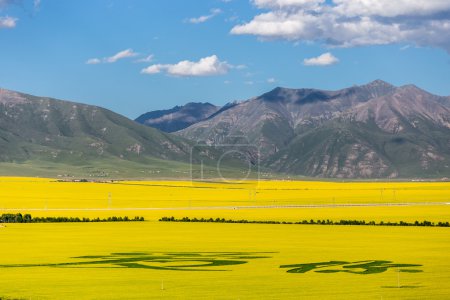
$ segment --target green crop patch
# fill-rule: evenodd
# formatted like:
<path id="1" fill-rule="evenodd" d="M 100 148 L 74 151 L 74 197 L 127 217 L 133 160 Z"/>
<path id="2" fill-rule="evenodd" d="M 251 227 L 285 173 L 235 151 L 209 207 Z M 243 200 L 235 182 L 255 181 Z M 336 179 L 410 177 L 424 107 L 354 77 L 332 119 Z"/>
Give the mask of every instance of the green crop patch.
<path id="1" fill-rule="evenodd" d="M 391 261 L 379 260 L 368 260 L 366 261 L 349 262 L 343 261 L 333 261 L 301 264 L 283 265 L 279 268 L 288 268 L 287 273 L 304 273 L 312 271 L 319 273 L 339 273 L 343 272 L 348 273 L 364 275 L 382 273 L 386 272 L 390 269 L 394 269 L 399 272 L 418 273 L 423 271 L 419 269 L 409 269 L 412 268 L 418 268 L 423 265 L 417 264 L 395 264 Z"/>
<path id="2" fill-rule="evenodd" d="M 113 253 L 109 255 L 99 256 L 94 256 L 90 255 L 86 256 L 71 257 L 79 261 L 71 262 L 44 264 L 29 264 L 7 265 L 0 265 L 0 268 L 18 268 L 41 267 L 72 268 L 126 268 L 149 269 L 161 270 L 184 271 L 231 271 L 228 269 L 210 269 L 210 268 L 245 264 L 254 259 L 270 258 L 269 256 L 261 254 L 269 254 L 266 252 L 262 253 L 242 252 L 209 252 L 175 253 L 155 253 L 132 252 L 128 253 Z"/>

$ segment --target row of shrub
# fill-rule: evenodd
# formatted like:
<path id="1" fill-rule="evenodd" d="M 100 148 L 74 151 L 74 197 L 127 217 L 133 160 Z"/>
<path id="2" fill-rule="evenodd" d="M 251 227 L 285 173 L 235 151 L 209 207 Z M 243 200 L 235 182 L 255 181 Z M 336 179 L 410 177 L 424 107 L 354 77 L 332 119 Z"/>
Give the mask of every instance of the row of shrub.
<path id="1" fill-rule="evenodd" d="M 262 224 L 292 224 L 315 225 L 353 225 L 380 226 L 417 226 L 440 227 L 450 227 L 450 222 L 440 222 L 436 223 L 428 221 L 416 221 L 412 223 L 402 221 L 398 222 L 384 222 L 382 221 L 378 223 L 374 221 L 369 222 L 356 220 L 342 220 L 338 221 L 326 220 L 305 220 L 297 222 L 273 221 L 259 221 L 239 220 L 235 220 L 220 218 L 213 219 L 213 218 L 206 219 L 204 218 L 193 218 L 185 217 L 178 219 L 172 216 L 173 217 L 164 217 L 158 220 L 161 222 L 198 222 L 221 223 L 239 223 Z"/>
<path id="2" fill-rule="evenodd" d="M 53 223 L 76 222 L 124 222 L 145 221 L 144 217 L 137 216 L 133 218 L 126 217 L 118 217 L 114 216 L 102 219 L 98 218 L 94 218 L 92 219 L 88 218 L 70 217 L 33 217 L 29 214 L 24 214 L 18 213 L 16 214 L 2 214 L 0 217 L 0 223 Z"/>

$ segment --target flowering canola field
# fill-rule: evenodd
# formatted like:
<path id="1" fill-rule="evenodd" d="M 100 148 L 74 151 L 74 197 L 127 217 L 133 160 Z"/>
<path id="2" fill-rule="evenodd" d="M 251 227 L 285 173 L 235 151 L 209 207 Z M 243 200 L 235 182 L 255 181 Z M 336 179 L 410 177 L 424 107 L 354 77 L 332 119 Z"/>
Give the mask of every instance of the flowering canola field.
<path id="1" fill-rule="evenodd" d="M 264 220 L 297 221 L 305 219 L 351 219 L 371 221 L 450 221 L 450 183 L 382 183 L 294 182 L 267 181 L 238 183 L 142 182 L 87 183 L 57 182 L 51 179 L 19 178 L 0 178 L 0 213 L 29 213 L 35 216 L 77 216 L 81 217 L 144 216 L 147 222 L 125 223 L 78 223 L 10 224 L 0 228 L 0 298 L 25 299 L 174 299 L 181 298 L 216 299 L 406 299 L 444 299 L 450 294 L 450 228 L 422 227 L 340 226 L 197 223 L 165 223 L 156 221 L 163 216 Z"/>
<path id="2" fill-rule="evenodd" d="M 431 182 L 427 183 L 409 182 L 349 182 L 345 183 L 333 182 L 313 182 L 267 181 L 238 183 L 190 182 L 175 181 L 92 183 L 58 182 L 52 179 L 18 178 L 0 178 L 0 211 L 30 213 L 34 216 L 64 216 L 95 217 L 135 215 L 143 216 L 148 220 L 156 220 L 164 216 L 187 217 L 222 217 L 230 219 L 297 221 L 305 219 L 329 219 L 334 220 L 349 219 L 384 221 L 450 221 L 450 182 Z"/>

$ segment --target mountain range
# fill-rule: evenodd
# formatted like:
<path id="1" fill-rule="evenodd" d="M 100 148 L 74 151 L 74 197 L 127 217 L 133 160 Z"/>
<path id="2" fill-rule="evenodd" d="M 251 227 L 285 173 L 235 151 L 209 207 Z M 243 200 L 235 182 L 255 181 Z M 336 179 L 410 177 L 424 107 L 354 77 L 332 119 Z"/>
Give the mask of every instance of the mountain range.
<path id="1" fill-rule="evenodd" d="M 245 138 L 247 142 L 257 148 L 262 167 L 277 172 L 316 177 L 355 178 L 381 178 L 442 177 L 450 175 L 450 98 L 433 95 L 413 85 L 397 87 L 379 79 L 368 84 L 334 91 L 311 89 L 291 89 L 278 87 L 258 97 L 226 106 L 205 119 L 174 133 L 180 136 L 195 141 L 204 141 L 211 144 L 229 143 L 229 137 L 238 136 Z"/>
<path id="2" fill-rule="evenodd" d="M 134 121 L 106 109 L 94 106 L 44 97 L 38 97 L 0 88 L 0 158 L 1 174 L 40 175 L 44 173 L 54 176 L 62 174 L 101 177 L 189 177 L 190 162 L 213 169 L 219 160 L 229 170 L 237 170 L 238 162 L 260 168 L 266 173 L 335 178 L 440 178 L 450 176 L 450 98 L 433 95 L 413 85 L 396 87 L 379 79 L 368 84 L 332 91 L 313 89 L 293 89 L 278 87 L 267 93 L 245 101 L 233 102 L 221 107 L 208 103 L 190 103 L 170 109 L 145 113 Z M 231 149 L 241 154 L 222 159 Z M 202 151 L 192 151 L 197 145 L 205 145 Z"/>

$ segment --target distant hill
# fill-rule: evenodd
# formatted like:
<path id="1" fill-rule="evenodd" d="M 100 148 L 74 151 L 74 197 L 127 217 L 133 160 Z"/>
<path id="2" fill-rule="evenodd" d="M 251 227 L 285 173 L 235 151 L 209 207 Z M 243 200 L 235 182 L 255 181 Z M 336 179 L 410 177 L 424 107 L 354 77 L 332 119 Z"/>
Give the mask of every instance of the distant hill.
<path id="1" fill-rule="evenodd" d="M 396 87 L 379 79 L 366 85 L 352 87 L 336 91 L 327 91 L 312 89 L 297 89 L 277 88 L 260 96 L 240 103 L 203 121 L 196 123 L 176 133 L 185 138 L 213 143 L 221 143 L 230 136 L 243 136 L 252 144 L 260 149 L 258 153 L 263 166 L 273 171 L 317 177 L 355 178 L 440 177 L 450 175 L 450 120 L 449 97 L 441 97 L 433 95 L 414 86 Z"/>
<path id="2" fill-rule="evenodd" d="M 68 175 L 104 177 L 150 177 L 154 176 L 167 177 L 189 177 L 192 143 L 184 139 L 137 123 L 125 117 L 100 107 L 43 97 L 38 97 L 0 88 L 0 175 L 9 175 L 13 174 L 47 176 Z M 194 163 L 197 157 L 193 157 Z"/>
<path id="3" fill-rule="evenodd" d="M 148 157 L 163 159 L 183 159 L 188 151 L 188 144 L 183 140 L 151 128 L 141 126 L 126 118 L 103 108 L 71 102 L 33 96 L 2 89 L 0 93 L 0 145 L 2 150 L 0 154 L 0 160 L 5 162 L 26 160 L 32 158 L 44 159 L 54 161 L 72 161 L 76 163 L 101 156 L 140 161 Z"/>
<path id="4" fill-rule="evenodd" d="M 171 109 L 148 112 L 138 117 L 135 121 L 142 124 L 167 132 L 173 132 L 181 130 L 193 124 L 206 119 L 213 114 L 217 112 L 220 108 L 209 103 L 192 103 L 192 102 L 182 106 L 176 106 Z"/>

